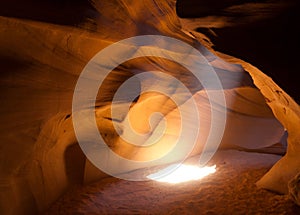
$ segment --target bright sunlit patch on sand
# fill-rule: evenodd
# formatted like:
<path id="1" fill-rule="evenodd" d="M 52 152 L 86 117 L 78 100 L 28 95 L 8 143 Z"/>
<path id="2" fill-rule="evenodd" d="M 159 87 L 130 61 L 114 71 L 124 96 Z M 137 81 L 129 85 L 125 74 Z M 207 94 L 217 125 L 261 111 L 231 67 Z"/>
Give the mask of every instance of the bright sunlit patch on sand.
<path id="1" fill-rule="evenodd" d="M 147 176 L 147 178 L 157 181 L 161 182 L 165 182 L 174 184 L 184 182 L 201 179 L 206 176 L 215 172 L 216 170 L 216 165 L 208 167 L 200 167 L 192 165 L 181 165 L 176 168 L 176 164 L 174 164 L 156 173 Z M 171 170 L 174 169 L 174 171 Z"/>

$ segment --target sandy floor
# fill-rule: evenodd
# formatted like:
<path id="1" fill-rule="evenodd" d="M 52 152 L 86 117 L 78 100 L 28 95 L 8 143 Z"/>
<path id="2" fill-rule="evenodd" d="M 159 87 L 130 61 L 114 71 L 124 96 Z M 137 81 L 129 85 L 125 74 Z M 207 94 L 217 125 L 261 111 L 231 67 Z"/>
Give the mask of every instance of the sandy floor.
<path id="1" fill-rule="evenodd" d="M 300 207 L 296 206 L 286 195 L 280 195 L 264 190 L 256 188 L 255 182 L 281 157 L 277 155 L 236 151 L 232 150 L 218 152 L 210 162 L 211 165 L 216 164 L 216 172 L 200 180 L 176 184 L 170 184 L 153 181 L 137 182 L 127 181 L 114 178 L 105 178 L 98 182 L 87 186 L 75 188 L 60 198 L 44 215 L 49 215 L 70 214 L 74 215 L 85 214 L 91 215 L 96 214 L 244 214 L 300 214 Z"/>

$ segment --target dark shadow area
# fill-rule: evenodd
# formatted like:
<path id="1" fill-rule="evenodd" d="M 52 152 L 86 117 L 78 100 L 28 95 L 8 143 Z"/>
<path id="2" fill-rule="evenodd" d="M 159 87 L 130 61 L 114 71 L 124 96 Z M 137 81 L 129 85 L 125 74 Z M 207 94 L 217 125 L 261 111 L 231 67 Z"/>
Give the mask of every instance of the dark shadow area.
<path id="1" fill-rule="evenodd" d="M 190 18 L 202 16 L 219 15 L 223 15 L 225 14 L 224 9 L 233 5 L 235 5 L 250 2 L 252 3 L 257 2 L 261 2 L 261 0 L 208 0 L 210 1 L 204 0 L 177 0 L 176 8 L 177 12 L 177 15 L 182 18 Z"/>
<path id="2" fill-rule="evenodd" d="M 277 11 L 270 17 L 270 11 L 266 11 L 266 17 L 263 17 L 264 10 L 258 13 L 263 16 L 257 19 L 254 15 L 252 19 L 247 18 L 247 22 L 239 23 L 239 19 L 238 15 L 241 19 L 249 16 L 249 10 L 246 15 L 242 13 L 234 14 L 234 25 L 221 28 L 211 28 L 215 35 L 209 33 L 208 29 L 202 28 L 196 30 L 205 34 L 211 39 L 214 44 L 214 49 L 223 53 L 231 55 L 251 63 L 273 79 L 277 84 L 300 104 L 299 85 L 299 80 L 297 72 L 299 71 L 298 62 L 298 51 L 300 47 L 299 39 L 300 35 L 298 29 L 300 2 L 296 0 L 289 0 L 287 4 L 283 4 L 283 8 Z M 234 0 L 216 1 L 178 0 L 177 5 L 177 12 L 179 17 L 184 18 L 213 16 L 232 17 L 233 14 L 229 14 L 224 11 L 225 8 L 230 6 L 250 2 L 248 1 Z M 267 1 L 258 1 L 261 2 L 269 2 Z M 272 1 L 275 2 L 283 2 L 281 1 Z"/>
<path id="3" fill-rule="evenodd" d="M 80 144 L 73 144 L 66 149 L 65 154 L 65 165 L 67 177 L 71 186 L 74 185 L 78 185 L 83 184 L 84 172 L 85 166 L 85 162 L 86 158 L 81 149 L 79 145 Z"/>
<path id="4" fill-rule="evenodd" d="M 92 5 L 89 0 L 2 0 L 0 10 L 0 16 L 14 17 L 15 18 L 26 19 L 56 24 L 65 25 L 77 25 L 82 22 L 89 18 L 93 18 L 95 15 L 95 11 Z"/>

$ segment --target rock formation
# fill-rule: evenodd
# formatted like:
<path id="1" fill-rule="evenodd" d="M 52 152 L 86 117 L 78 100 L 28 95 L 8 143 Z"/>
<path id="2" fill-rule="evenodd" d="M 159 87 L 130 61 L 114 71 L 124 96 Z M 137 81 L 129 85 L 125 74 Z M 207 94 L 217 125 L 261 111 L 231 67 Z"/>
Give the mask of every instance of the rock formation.
<path id="1" fill-rule="evenodd" d="M 256 184 L 260 187 L 287 194 L 289 181 L 297 175 L 300 169 L 299 146 L 300 109 L 298 104 L 267 76 L 257 68 L 239 59 L 214 51 L 204 35 L 182 26 L 176 13 L 174 0 L 163 1 L 155 0 L 138 1 L 134 0 L 120 0 L 98 1 L 94 0 L 89 10 L 81 12 L 89 19 L 82 20 L 76 25 L 51 21 L 51 15 L 46 14 L 50 19 L 40 20 L 25 16 L 17 18 L 5 14 L 0 19 L 1 94 L 0 183 L 0 214 L 34 214 L 44 210 L 69 188 L 75 184 L 88 182 L 108 175 L 95 168 L 82 152 L 78 144 L 73 125 L 72 106 L 73 95 L 78 78 L 90 59 L 103 49 L 123 39 L 140 35 L 159 35 L 174 38 L 184 42 L 200 51 L 216 72 L 224 89 L 207 89 L 212 93 L 223 90 L 227 106 L 219 106 L 217 111 L 226 113 L 227 120 L 220 148 L 233 148 L 253 150 L 269 147 L 280 142 L 285 132 L 288 132 L 288 147 L 285 156 Z M 187 86 L 192 93 L 192 97 L 184 97 L 182 104 L 194 98 L 199 108 L 199 115 L 202 123 L 192 155 L 200 154 L 208 137 L 211 121 L 210 114 L 212 110 L 211 101 L 203 87 L 187 69 L 177 63 L 164 58 L 149 56 L 126 61 L 111 72 L 102 84 L 96 99 L 95 110 L 96 121 L 99 131 L 110 148 L 119 155 L 134 160 L 151 160 L 167 152 L 172 146 L 172 140 L 178 138 L 180 131 L 178 115 L 178 106 L 169 98 L 158 93 L 143 93 L 134 101 L 121 101 L 130 104 L 129 113 L 120 112 L 117 119 L 112 117 L 111 112 L 112 100 L 115 92 L 122 83 L 135 75 L 148 71 L 160 71 L 175 77 Z M 147 149 L 132 146 L 121 139 L 114 126 L 117 124 L 122 133 L 128 129 L 125 120 L 129 116 L 134 128 L 138 131 L 144 133 L 149 131 L 148 119 L 151 114 L 159 111 L 169 123 L 165 135 L 158 144 Z M 165 89 L 171 88 L 166 84 Z M 159 126 L 159 120 L 155 126 Z"/>

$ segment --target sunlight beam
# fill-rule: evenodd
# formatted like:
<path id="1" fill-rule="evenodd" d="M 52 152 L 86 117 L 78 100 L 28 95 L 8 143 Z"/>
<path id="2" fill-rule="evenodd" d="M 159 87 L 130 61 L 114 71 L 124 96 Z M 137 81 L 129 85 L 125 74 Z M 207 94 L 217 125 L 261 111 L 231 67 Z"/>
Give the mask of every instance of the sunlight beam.
<path id="1" fill-rule="evenodd" d="M 216 172 L 216 165 L 212 166 L 200 167 L 193 165 L 187 165 L 183 164 L 178 166 L 178 164 L 175 164 L 163 169 L 156 173 L 148 175 L 147 178 L 160 182 L 164 182 L 174 184 L 190 181 L 197 180 L 199 180 L 208 175 Z"/>

